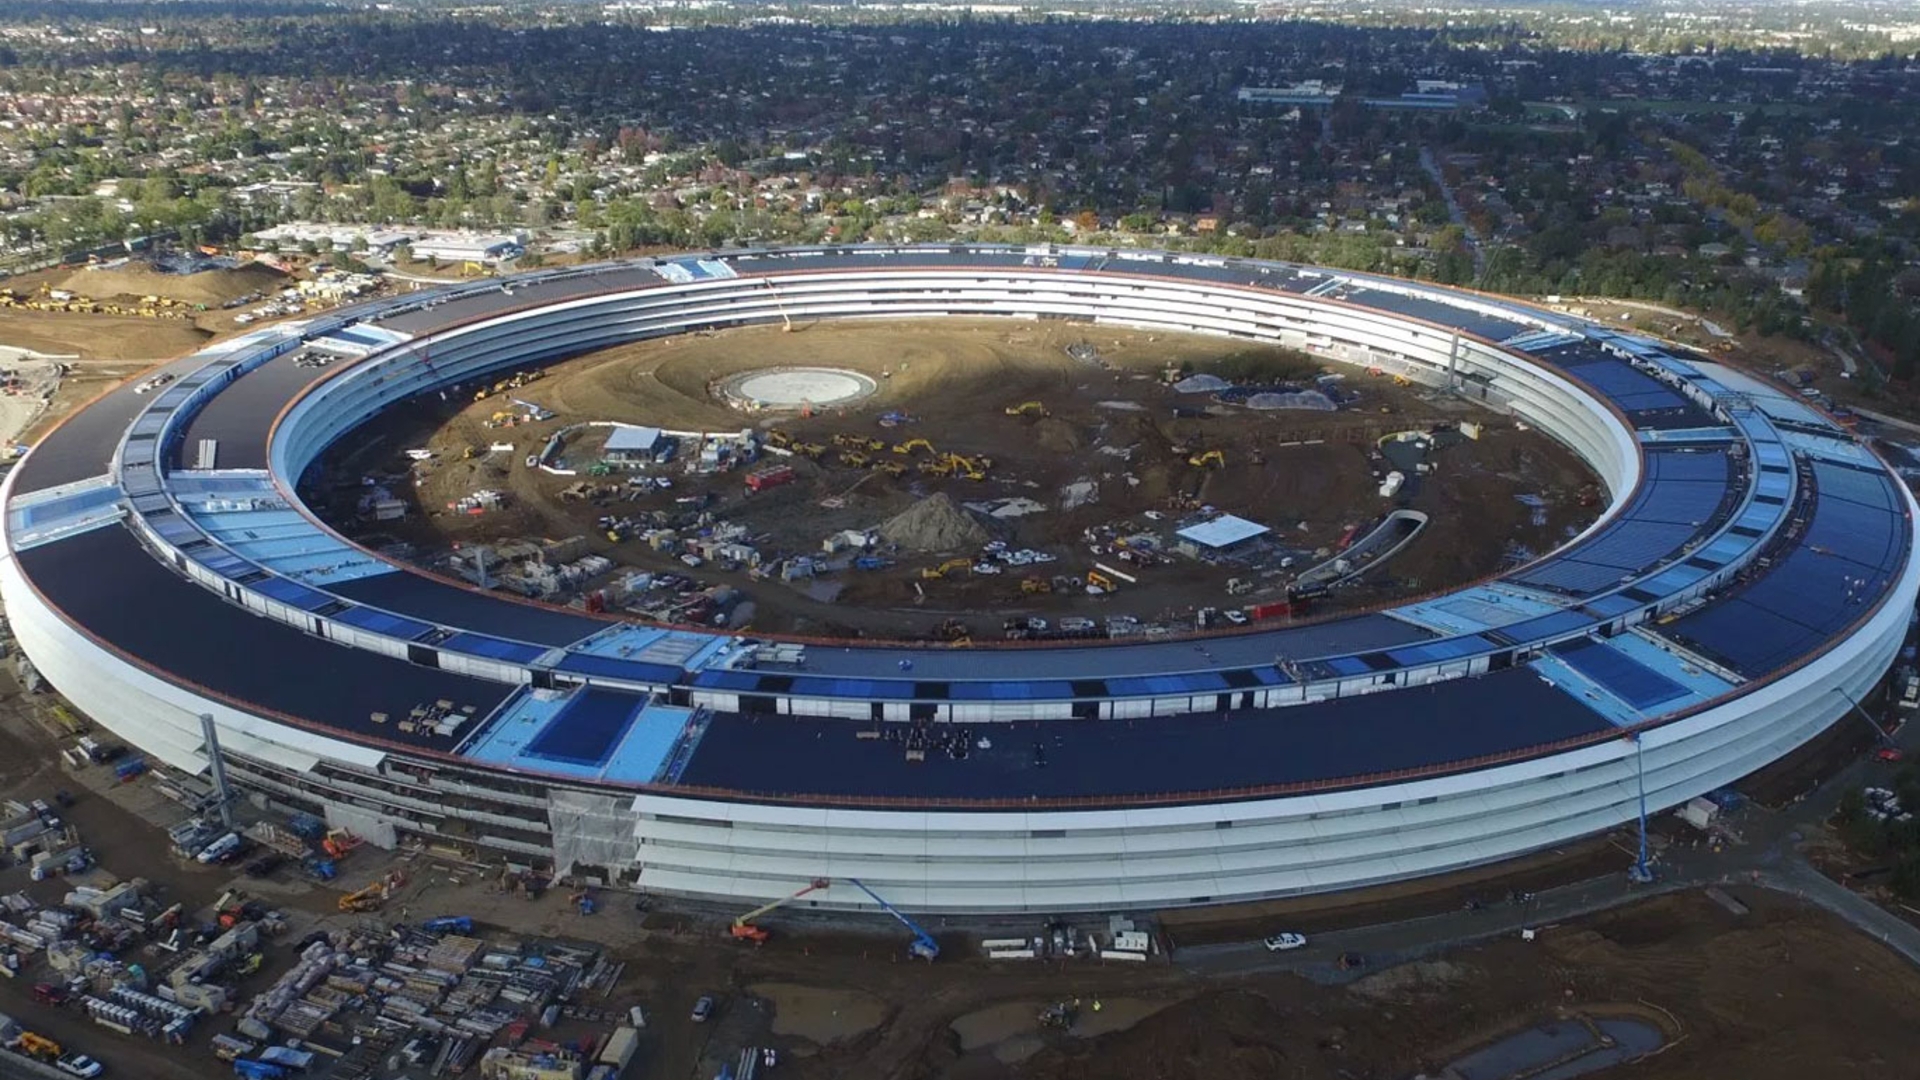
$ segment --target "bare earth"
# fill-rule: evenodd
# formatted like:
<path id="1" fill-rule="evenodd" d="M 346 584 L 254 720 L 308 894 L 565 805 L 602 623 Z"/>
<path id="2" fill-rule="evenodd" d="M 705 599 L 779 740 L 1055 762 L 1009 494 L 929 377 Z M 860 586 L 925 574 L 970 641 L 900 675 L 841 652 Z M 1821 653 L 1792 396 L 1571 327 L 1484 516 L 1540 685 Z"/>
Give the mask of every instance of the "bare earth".
<path id="1" fill-rule="evenodd" d="M 1007 543 L 1057 555 L 1043 574 L 1082 576 L 1106 557 L 1089 554 L 1083 531 L 1109 525 L 1166 532 L 1185 508 L 1206 504 L 1269 524 L 1302 568 L 1329 555 L 1348 531 L 1375 521 L 1394 505 L 1376 492 L 1383 466 L 1369 457 L 1376 441 L 1395 432 L 1479 419 L 1485 437 L 1443 449 L 1406 504 L 1433 515 L 1427 534 L 1342 602 L 1366 605 L 1455 585 L 1495 571 L 1511 541 L 1535 553 L 1554 546 L 1592 518 L 1576 497 L 1592 477 L 1563 446 L 1446 397 L 1342 368 L 1361 400 L 1340 412 L 1216 410 L 1211 419 L 1177 418 L 1172 409 L 1211 407 L 1210 396 L 1173 394 L 1159 379 L 1169 363 L 1310 381 L 1318 362 L 1240 342 L 1063 324 L 978 320 L 743 329 L 639 343 L 571 360 L 509 395 L 394 411 L 343 450 L 312 500 L 343 521 L 369 473 L 396 476 L 395 495 L 414 496 L 419 513 L 366 531 L 410 541 L 429 565 L 454 542 L 586 535 L 591 549 L 627 566 L 689 571 L 635 539 L 613 544 L 594 523 L 599 516 L 676 515 L 676 498 L 711 489 L 714 515 L 747 524 L 763 554 L 814 553 L 833 531 L 872 528 L 937 491 L 957 501 L 1020 497 L 1044 503 L 1048 511 L 993 525 Z M 918 571 L 956 553 L 899 552 L 890 571 L 839 574 L 825 584 L 790 586 L 705 570 L 689 576 L 747 588 L 754 601 L 753 630 L 914 638 L 950 616 L 993 638 L 1005 613 L 1175 615 L 1226 602 L 1225 582 L 1247 570 L 1177 558 L 1112 596 L 1090 600 L 1077 588 L 1042 597 L 1022 593 L 1021 572 L 923 581 Z M 571 435 L 564 456 L 579 476 L 552 476 L 521 463 L 557 430 L 591 419 L 717 431 L 773 426 L 828 449 L 819 462 L 792 459 L 801 481 L 748 499 L 737 473 L 700 478 L 670 467 L 675 489 L 633 497 L 620 490 L 621 477 L 588 478 L 584 469 L 601 456 L 606 428 Z M 764 418 L 733 410 L 713 393 L 730 374 L 783 365 L 831 365 L 877 379 L 880 392 L 840 412 Z M 843 463 L 834 435 L 931 442 L 939 450 L 994 459 L 987 481 L 882 475 Z M 476 517 L 445 512 L 449 504 L 483 487 L 510 493 L 509 509 Z M 487 428 L 495 413 L 516 411 L 506 396 L 534 402 L 558 414 L 544 423 Z M 1238 604 L 1278 596 L 1286 577 L 1274 572 Z M 1092 503 L 1066 509 L 1061 492 L 1075 482 L 1090 485 Z M 583 480 L 605 489 L 590 500 L 565 501 L 560 493 Z M 918 422 L 888 430 L 874 420 L 889 409 L 911 412 Z M 1225 468 L 1195 468 L 1188 457 L 1215 448 L 1226 454 Z M 1041 401 L 1051 416 L 1007 416 L 1007 407 Z M 1074 360 L 1065 349 L 1092 344 L 1105 366 Z M 1546 499 L 1546 520 L 1536 525 L 1522 494 Z M 412 464 L 402 450 L 428 448 L 436 459 Z M 904 463 L 926 459 L 880 450 L 874 456 Z"/>

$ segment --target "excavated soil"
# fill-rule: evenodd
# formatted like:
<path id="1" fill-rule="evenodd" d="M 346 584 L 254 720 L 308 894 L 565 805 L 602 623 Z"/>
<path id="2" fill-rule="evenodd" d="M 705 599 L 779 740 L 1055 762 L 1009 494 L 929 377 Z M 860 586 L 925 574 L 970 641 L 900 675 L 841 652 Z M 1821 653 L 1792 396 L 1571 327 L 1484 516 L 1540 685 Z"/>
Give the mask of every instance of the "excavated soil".
<path id="1" fill-rule="evenodd" d="M 407 522 L 379 524 L 368 533 L 409 542 L 428 564 L 457 542 L 585 535 L 589 549 L 621 563 L 744 588 L 753 601 L 753 631 L 914 639 L 955 618 L 977 639 L 999 638 L 1001 617 L 1014 613 L 1182 619 L 1203 605 L 1235 606 L 1279 597 L 1286 575 L 1262 574 L 1253 593 L 1230 600 L 1224 584 L 1249 569 L 1176 557 L 1108 596 L 1091 597 L 1078 587 L 1035 596 L 1020 589 L 1023 575 L 1083 577 L 1114 555 L 1090 553 L 1084 531 L 1108 526 L 1169 531 L 1173 519 L 1203 504 L 1261 521 L 1303 569 L 1394 505 L 1379 495 L 1375 441 L 1397 432 L 1479 419 L 1485 435 L 1439 451 L 1434 474 L 1414 480 L 1404 503 L 1433 515 L 1425 535 L 1339 602 L 1360 606 L 1450 587 L 1495 572 L 1505 559 L 1553 548 L 1596 513 L 1577 504 L 1589 472 L 1560 444 L 1440 393 L 1402 387 L 1334 364 L 1357 399 L 1341 412 L 1239 410 L 1164 387 L 1160 375 L 1178 364 L 1259 379 L 1311 374 L 1317 363 L 1245 342 L 1048 322 L 949 320 L 918 323 L 829 323 L 696 334 L 614 348 L 565 362 L 510 396 L 554 411 L 550 421 L 489 428 L 495 414 L 516 409 L 504 397 L 394 409 L 342 446 L 310 499 L 344 522 L 369 472 L 412 477 L 394 486 L 419 509 Z M 522 459 L 566 426 L 599 419 L 701 432 L 775 427 L 827 449 L 818 461 L 790 459 L 799 481 L 746 498 L 738 473 L 699 478 L 670 466 L 674 489 L 637 496 L 583 470 L 600 457 L 608 428 L 583 428 L 571 435 L 563 456 L 583 475 L 562 478 L 524 467 Z M 707 568 L 693 571 L 637 541 L 609 542 L 599 516 L 686 517 L 680 499 L 710 490 L 708 513 L 745 524 L 763 555 L 819 553 L 822 539 L 840 530 L 869 530 L 899 516 L 938 515 L 940 529 L 908 529 L 891 568 L 790 585 Z M 739 371 L 810 364 L 849 369 L 876 379 L 877 393 L 847 408 L 774 416 L 737 412 L 715 391 Z M 923 438 L 940 450 L 994 461 L 986 481 L 922 476 L 911 470 L 927 453 L 872 452 L 911 468 L 898 478 L 843 463 L 834 435 L 881 439 L 888 447 Z M 986 577 L 962 572 L 924 580 L 919 570 L 974 550 L 987 534 L 1056 556 L 1056 562 Z M 942 496 L 953 502 L 1031 499 L 1043 512 L 982 523 L 976 514 L 938 509 Z M 447 506 L 483 487 L 509 493 L 509 509 L 477 516 L 446 513 Z M 1224 468 L 1196 468 L 1188 459 L 1213 448 L 1225 454 Z M 584 480 L 602 486 L 591 499 L 568 501 L 560 493 Z M 876 421 L 896 409 L 915 421 L 888 429 Z M 1025 402 L 1039 402 L 1049 415 L 1007 415 Z M 424 446 L 435 459 L 412 464 L 400 451 Z M 1518 495 L 1540 496 L 1546 508 L 1539 520 Z"/>

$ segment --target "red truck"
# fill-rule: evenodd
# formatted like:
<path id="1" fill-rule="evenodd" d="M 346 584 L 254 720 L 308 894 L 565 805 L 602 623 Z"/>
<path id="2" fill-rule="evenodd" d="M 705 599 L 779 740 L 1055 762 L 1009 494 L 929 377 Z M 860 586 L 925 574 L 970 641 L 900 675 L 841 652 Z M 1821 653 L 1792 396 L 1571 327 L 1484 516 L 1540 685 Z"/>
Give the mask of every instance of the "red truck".
<path id="1" fill-rule="evenodd" d="M 796 479 L 796 474 L 792 467 L 785 465 L 779 465 L 760 469 L 748 474 L 745 479 L 746 488 L 750 492 L 757 493 L 792 482 Z"/>

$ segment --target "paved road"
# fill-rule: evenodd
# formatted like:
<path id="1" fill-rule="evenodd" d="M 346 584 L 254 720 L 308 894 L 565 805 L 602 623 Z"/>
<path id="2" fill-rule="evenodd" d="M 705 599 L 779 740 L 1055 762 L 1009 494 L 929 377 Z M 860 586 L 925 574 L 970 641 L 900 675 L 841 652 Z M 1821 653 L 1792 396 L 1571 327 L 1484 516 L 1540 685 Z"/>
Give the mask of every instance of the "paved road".
<path id="1" fill-rule="evenodd" d="M 1750 885 L 1787 893 L 1824 908 L 1920 966 L 1920 929 L 1828 878 L 1807 862 L 1798 848 L 1806 836 L 1831 816 L 1844 792 L 1878 778 L 1887 767 L 1868 756 L 1854 762 L 1794 804 L 1777 811 L 1753 805 L 1740 813 L 1735 824 L 1743 840 L 1716 851 L 1692 848 L 1670 848 L 1653 884 L 1631 884 L 1625 872 L 1633 854 L 1621 850 L 1622 873 L 1543 891 L 1525 903 L 1504 904 L 1316 936 L 1306 949 L 1270 954 L 1259 941 L 1181 948 L 1173 962 L 1197 973 L 1214 975 L 1253 970 L 1290 970 L 1320 982 L 1337 983 L 1359 977 L 1366 971 L 1339 971 L 1336 958 L 1345 951 L 1362 953 L 1370 970 L 1398 964 L 1534 927 L 1566 921 L 1664 894 L 1722 884 Z"/>
<path id="2" fill-rule="evenodd" d="M 1438 186 L 1453 223 L 1461 226 L 1474 263 L 1476 280 L 1484 276 L 1486 257 L 1481 240 L 1464 214 L 1429 148 L 1423 147 L 1420 151 L 1420 164 Z"/>

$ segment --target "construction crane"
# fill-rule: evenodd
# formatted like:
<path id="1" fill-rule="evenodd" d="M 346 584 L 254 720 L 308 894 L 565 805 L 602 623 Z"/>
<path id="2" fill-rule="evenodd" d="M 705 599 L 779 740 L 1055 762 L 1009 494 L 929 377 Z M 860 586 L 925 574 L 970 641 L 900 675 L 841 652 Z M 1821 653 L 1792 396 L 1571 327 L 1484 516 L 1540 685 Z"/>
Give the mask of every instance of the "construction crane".
<path id="1" fill-rule="evenodd" d="M 850 879 L 852 883 L 868 895 L 887 913 L 900 922 L 915 935 L 915 940 L 908 946 L 912 956 L 931 962 L 939 957 L 940 948 L 930 934 L 893 906 L 858 879 Z"/>
<path id="2" fill-rule="evenodd" d="M 377 881 L 361 889 L 342 895 L 337 902 L 338 909 L 343 912 L 353 913 L 368 912 L 378 910 L 388 898 L 388 890 L 384 881 Z"/>
<path id="3" fill-rule="evenodd" d="M 819 890 L 829 887 L 830 879 L 818 878 L 790 895 L 773 900 L 734 919 L 730 927 L 730 935 L 733 939 L 751 941 L 756 944 L 764 943 L 770 935 L 766 930 L 754 924 L 754 920 L 786 904 Z"/>
<path id="4" fill-rule="evenodd" d="M 1214 449 L 1192 455 L 1188 460 L 1189 465 L 1196 467 L 1224 467 L 1226 463 L 1224 452 L 1218 449 Z"/>
<path id="5" fill-rule="evenodd" d="M 791 333 L 795 329 L 779 295 L 778 290 L 771 278 L 764 279 L 773 298 L 783 323 L 783 332 Z"/>

